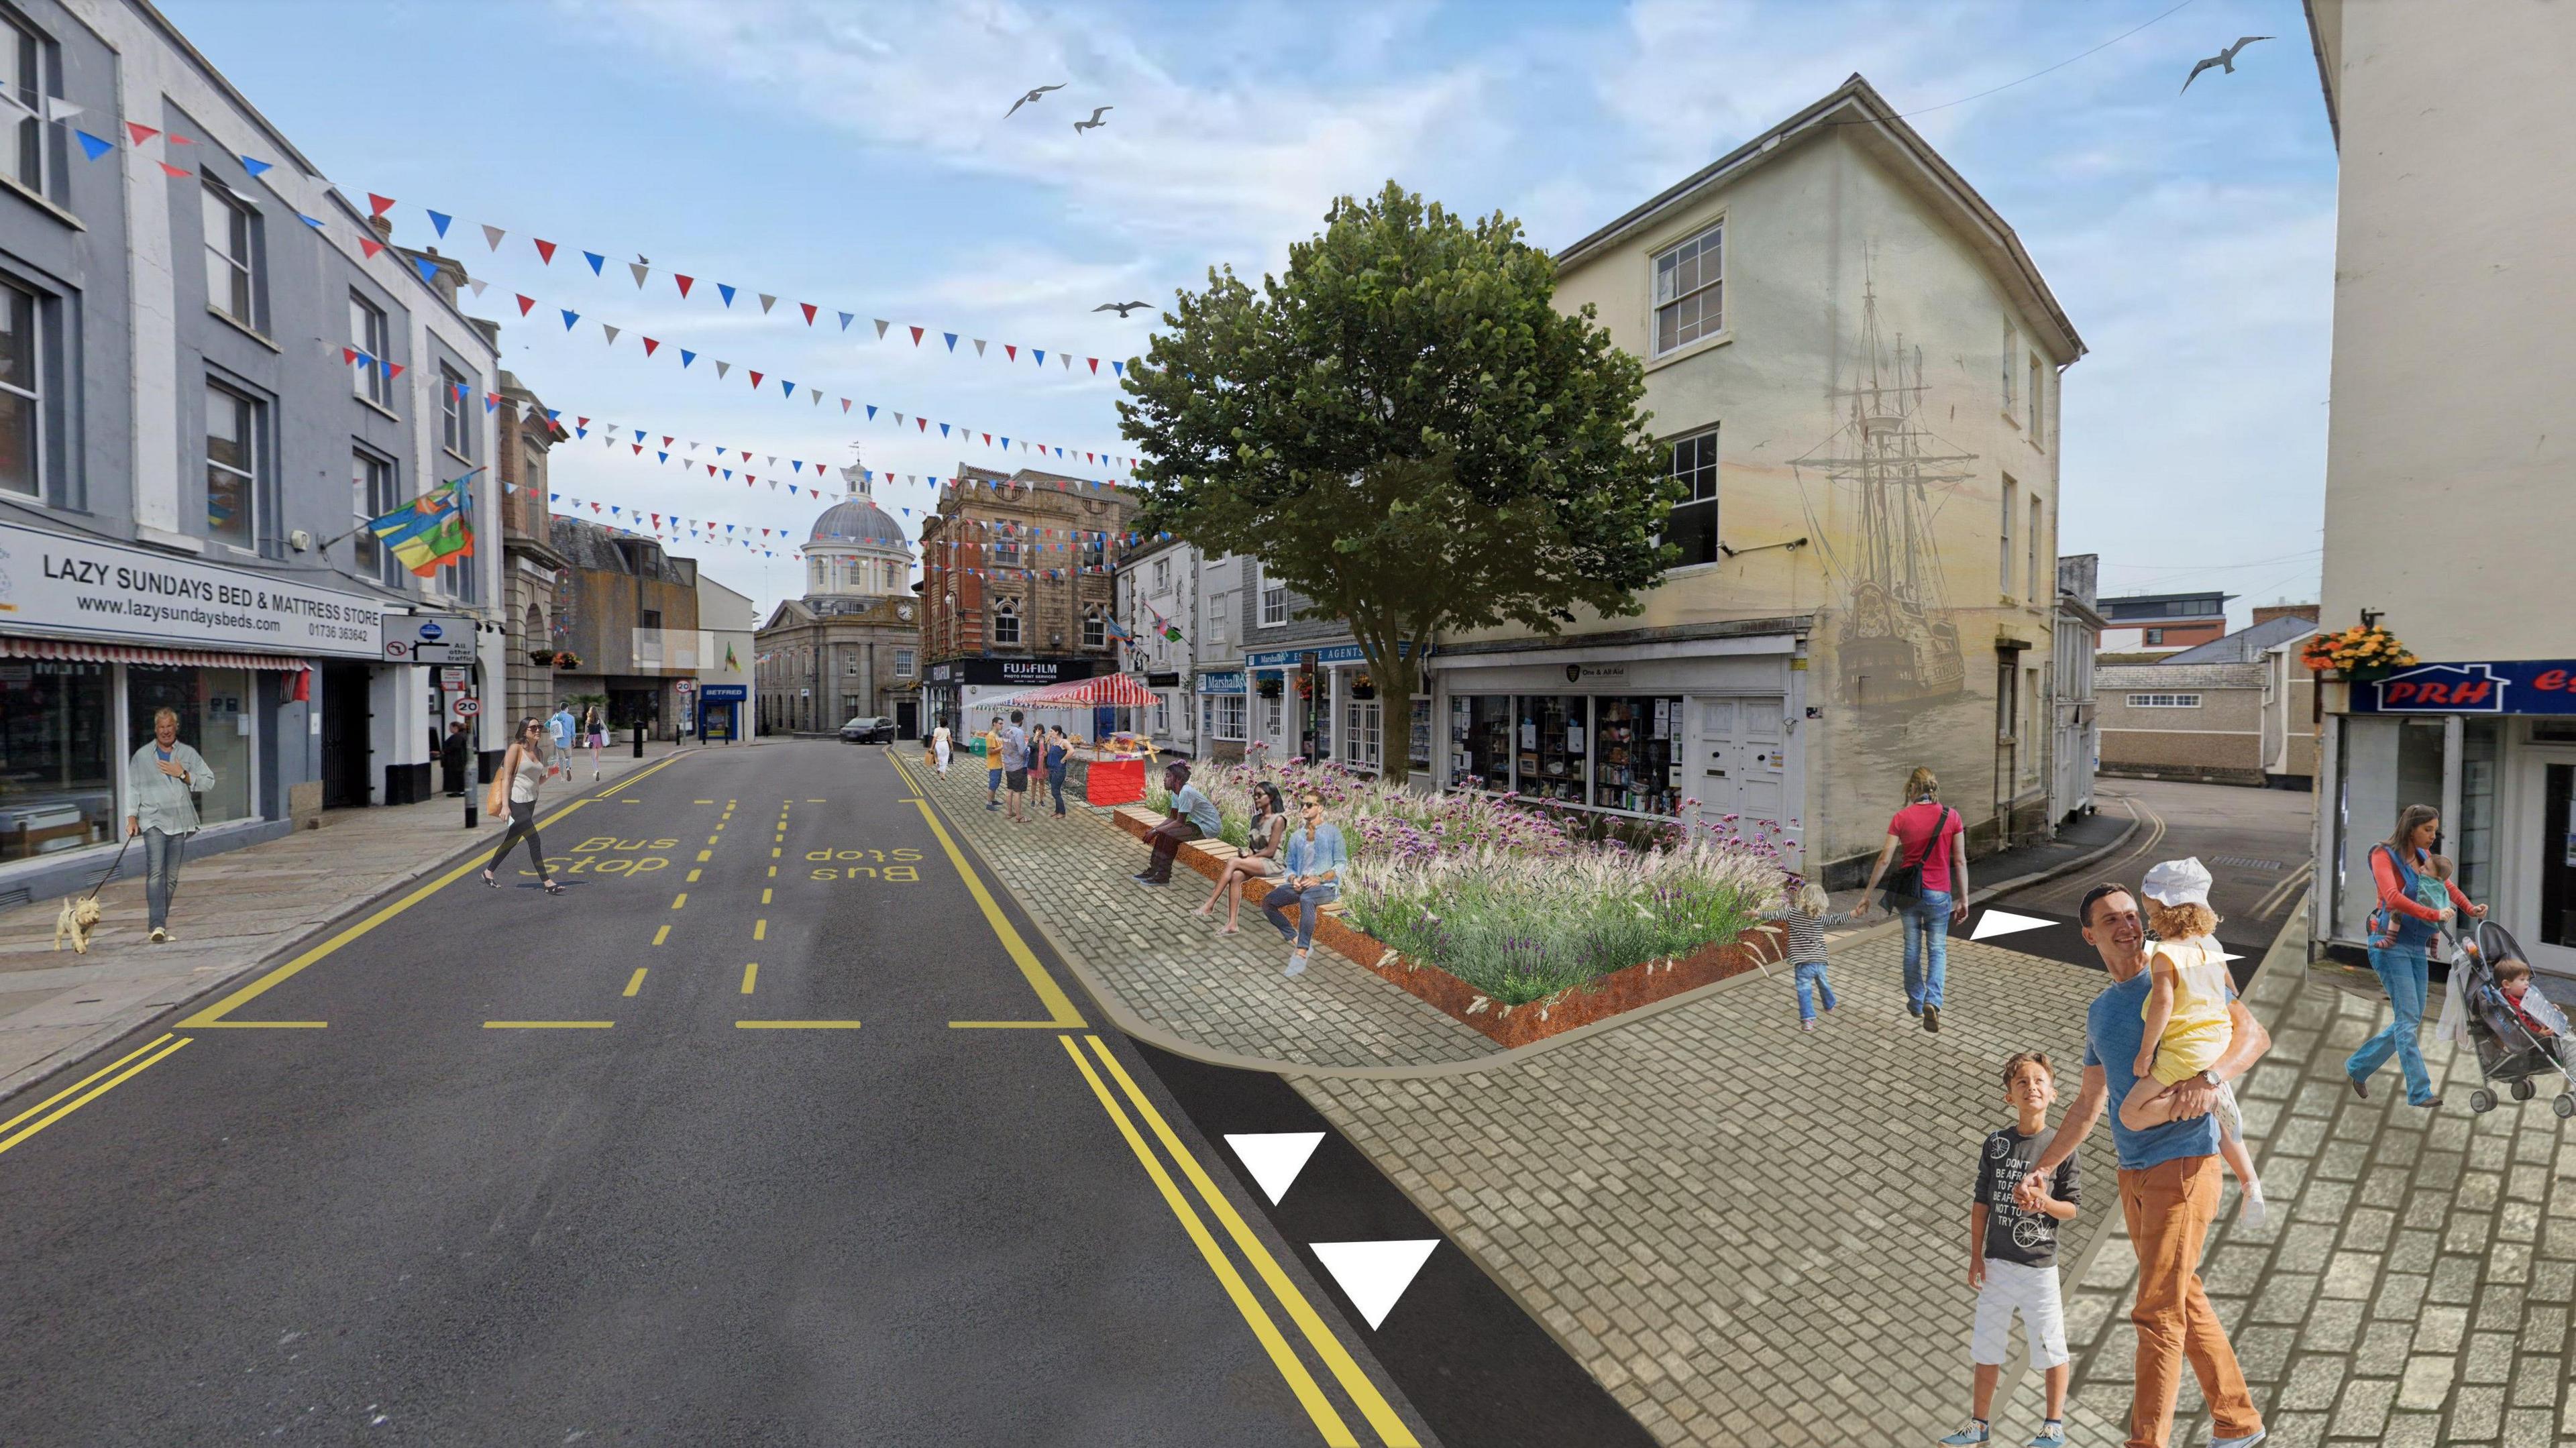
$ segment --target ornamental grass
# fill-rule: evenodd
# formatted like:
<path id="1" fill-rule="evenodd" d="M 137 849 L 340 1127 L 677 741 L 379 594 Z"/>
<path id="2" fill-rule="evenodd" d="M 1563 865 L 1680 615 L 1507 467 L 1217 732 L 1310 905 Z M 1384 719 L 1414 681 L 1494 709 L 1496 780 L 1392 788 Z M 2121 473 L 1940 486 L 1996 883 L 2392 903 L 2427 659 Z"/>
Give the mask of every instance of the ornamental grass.
<path id="1" fill-rule="evenodd" d="M 1542 1000 L 1618 970 L 1732 941 L 1779 906 L 1785 884 L 1785 840 L 1762 827 L 1742 834 L 1733 815 L 1702 825 L 1646 825 L 1631 843 L 1597 838 L 1599 818 L 1502 795 L 1467 792 L 1429 794 L 1362 775 L 1337 764 L 1290 760 L 1271 768 L 1254 763 L 1193 765 L 1192 781 L 1219 807 L 1221 839 L 1240 848 L 1248 843 L 1252 785 L 1266 779 L 1280 785 L 1294 823 L 1302 790 L 1322 796 L 1327 820 L 1340 825 L 1353 861 L 1340 877 L 1346 919 L 1411 960 L 1434 964 L 1506 1007 Z M 1169 805 L 1157 778 L 1146 801 L 1158 813 Z"/>

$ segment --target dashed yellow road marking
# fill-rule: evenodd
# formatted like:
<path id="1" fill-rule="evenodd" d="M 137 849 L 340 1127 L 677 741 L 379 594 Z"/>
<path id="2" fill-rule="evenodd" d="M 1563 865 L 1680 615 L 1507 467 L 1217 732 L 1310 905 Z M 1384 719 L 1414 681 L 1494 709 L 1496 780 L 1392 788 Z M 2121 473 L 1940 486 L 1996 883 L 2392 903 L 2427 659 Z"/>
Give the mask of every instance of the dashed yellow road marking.
<path id="1" fill-rule="evenodd" d="M 763 888 L 761 902 L 764 906 L 771 904 L 773 891 L 768 887 Z"/>
<path id="2" fill-rule="evenodd" d="M 775 878 L 777 874 L 777 866 L 774 865 L 767 868 L 767 878 Z M 774 850 L 773 855 L 775 856 L 778 852 Z"/>
<path id="3" fill-rule="evenodd" d="M 774 846 L 772 852 L 773 859 L 780 858 L 783 856 L 783 851 L 779 848 Z"/>
<path id="4" fill-rule="evenodd" d="M 715 802 L 711 800 L 702 799 L 693 801 L 693 803 L 701 805 L 711 805 Z"/>
<path id="5" fill-rule="evenodd" d="M 615 1022 L 606 1020 L 524 1021 L 490 1020 L 482 1023 L 484 1029 L 518 1029 L 539 1030 L 562 1029 L 610 1029 Z"/>
<path id="6" fill-rule="evenodd" d="M 812 1029 L 829 1030 L 855 1030 L 861 1028 L 861 1022 L 857 1020 L 737 1020 L 734 1025 L 739 1029 L 792 1030 Z"/>
<path id="7" fill-rule="evenodd" d="M 762 918 L 755 921 L 754 937 L 756 941 L 765 940 L 766 920 Z"/>
<path id="8" fill-rule="evenodd" d="M 710 861 L 712 852 L 711 850 L 701 850 L 697 855 L 697 860 L 701 863 Z"/>
<path id="9" fill-rule="evenodd" d="M 687 897 L 686 892 L 681 892 L 674 899 L 671 908 L 677 910 L 684 907 Z"/>
<path id="10" fill-rule="evenodd" d="M 754 961 L 745 965 L 740 990 L 741 994 L 748 995 L 753 993 L 759 967 Z"/>
<path id="11" fill-rule="evenodd" d="M 671 930 L 671 925 L 663 924 L 657 931 L 652 944 L 659 947 L 664 944 Z"/>
<path id="12" fill-rule="evenodd" d="M 698 868 L 692 868 L 686 877 L 684 883 L 698 883 L 703 871 Z"/>
<path id="13" fill-rule="evenodd" d="M 637 995 L 647 974 L 647 968 L 639 967 L 634 970 L 630 979 L 622 993 L 625 997 L 633 997 Z"/>

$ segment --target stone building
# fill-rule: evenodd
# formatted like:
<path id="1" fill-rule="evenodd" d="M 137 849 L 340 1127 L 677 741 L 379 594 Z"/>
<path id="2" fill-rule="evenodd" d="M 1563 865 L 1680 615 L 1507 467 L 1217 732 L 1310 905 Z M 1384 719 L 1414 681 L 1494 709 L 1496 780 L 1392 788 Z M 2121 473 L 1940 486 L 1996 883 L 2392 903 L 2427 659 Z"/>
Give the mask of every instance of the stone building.
<path id="1" fill-rule="evenodd" d="M 873 476 L 860 462 L 843 469 L 848 496 L 818 516 L 803 547 L 807 576 L 804 596 L 782 601 L 755 636 L 757 715 L 763 733 L 830 733 L 855 716 L 887 717 L 897 721 L 899 738 L 919 737 L 918 667 L 921 603 L 912 595 L 912 549 L 898 523 L 872 499 Z"/>
<path id="2" fill-rule="evenodd" d="M 1131 493 L 1090 481 L 1026 468 L 1009 474 L 962 464 L 923 528 L 922 647 L 925 726 L 944 718 L 955 729 L 980 700 L 1026 688 L 1117 671 L 1119 660 L 1109 628 L 1116 608 L 1112 574 L 1138 502 Z"/>
<path id="3" fill-rule="evenodd" d="M 550 679 L 558 701 L 603 700 L 611 729 L 620 733 L 641 722 L 653 738 L 674 739 L 686 715 L 677 682 L 694 684 L 700 661 L 696 560 L 669 556 L 657 540 L 574 518 L 551 519 L 551 546 L 566 560 L 556 579 L 552 612 L 556 647 L 579 660 L 569 667 L 559 660 Z"/>
<path id="4" fill-rule="evenodd" d="M 556 690 L 551 652 L 562 647 L 555 635 L 554 592 L 567 560 L 555 547 L 548 503 L 550 449 L 569 435 L 548 417 L 542 401 L 512 373 L 500 373 L 499 404 L 492 410 L 499 431 L 494 456 L 501 483 L 502 607 L 508 644 L 504 719 L 513 721 L 550 714 L 562 697 Z"/>

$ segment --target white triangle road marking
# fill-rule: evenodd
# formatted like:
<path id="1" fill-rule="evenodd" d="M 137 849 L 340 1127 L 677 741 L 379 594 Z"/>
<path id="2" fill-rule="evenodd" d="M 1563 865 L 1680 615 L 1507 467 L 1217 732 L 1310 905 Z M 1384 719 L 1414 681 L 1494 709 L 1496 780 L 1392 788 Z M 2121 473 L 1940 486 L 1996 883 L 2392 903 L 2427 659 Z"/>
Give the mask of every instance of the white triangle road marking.
<path id="1" fill-rule="evenodd" d="M 1372 1330 L 1379 1327 L 1440 1241 L 1432 1239 L 1315 1243 L 1309 1245 Z"/>
<path id="2" fill-rule="evenodd" d="M 1227 1134 L 1224 1138 L 1274 1205 L 1278 1205 L 1323 1139 L 1323 1131 L 1304 1132 Z"/>
<path id="3" fill-rule="evenodd" d="M 1970 936 L 1970 940 L 1982 940 L 1997 936 L 2050 926 L 2056 922 L 2045 919 L 2026 916 L 1989 907 L 1982 914 Z"/>

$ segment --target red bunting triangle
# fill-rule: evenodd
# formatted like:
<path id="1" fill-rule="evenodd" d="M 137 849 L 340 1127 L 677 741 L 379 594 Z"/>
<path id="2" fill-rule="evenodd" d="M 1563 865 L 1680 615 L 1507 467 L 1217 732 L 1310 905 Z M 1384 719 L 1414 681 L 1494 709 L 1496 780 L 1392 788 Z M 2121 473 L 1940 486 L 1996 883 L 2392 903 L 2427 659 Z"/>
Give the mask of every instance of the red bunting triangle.
<path id="1" fill-rule="evenodd" d="M 352 364 L 356 361 L 358 354 L 354 348 L 343 346 L 344 364 Z"/>
<path id="2" fill-rule="evenodd" d="M 381 216 L 396 204 L 396 199 L 369 192 L 368 197 L 371 204 L 371 216 Z"/>
<path id="3" fill-rule="evenodd" d="M 532 238 L 543 262 L 550 265 L 552 257 L 556 249 L 556 244 L 545 240 Z"/>
<path id="4" fill-rule="evenodd" d="M 646 337 L 642 339 L 646 354 L 649 358 L 660 345 L 657 339 Z"/>
<path id="5" fill-rule="evenodd" d="M 587 428 L 589 421 L 588 417 L 577 417 L 577 428 Z"/>
<path id="6" fill-rule="evenodd" d="M 800 306 L 810 327 L 814 322 L 818 311 L 814 304 L 800 302 Z"/>
<path id="7" fill-rule="evenodd" d="M 716 474 L 717 470 L 716 466 L 712 464 L 707 464 L 706 468 L 708 475 L 712 477 Z"/>
<path id="8" fill-rule="evenodd" d="M 1016 361 L 1016 344 L 1006 344 L 1006 353 L 1011 361 Z"/>
<path id="9" fill-rule="evenodd" d="M 924 328 L 920 326 L 911 326 L 909 330 L 917 347 L 920 343 L 924 334 Z"/>
<path id="10" fill-rule="evenodd" d="M 989 446 L 992 440 L 992 435 L 989 433 L 982 434 L 985 444 Z"/>
<path id="11" fill-rule="evenodd" d="M 673 437 L 667 435 L 662 437 L 661 442 L 663 447 L 667 449 L 674 441 Z"/>
<path id="12" fill-rule="evenodd" d="M 384 243 L 371 237 L 360 238 L 364 255 L 367 259 L 371 259 L 380 252 L 386 249 Z"/>
<path id="13" fill-rule="evenodd" d="M 688 295 L 694 281 L 693 277 L 683 274 L 675 274 L 675 278 L 680 295 L 685 299 Z"/>
<path id="14" fill-rule="evenodd" d="M 1096 375 L 1098 364 L 1098 358 L 1087 358 L 1090 372 L 1094 375 Z"/>
<path id="15" fill-rule="evenodd" d="M 758 370 L 749 371 L 750 384 L 756 389 L 761 385 L 764 374 Z"/>
<path id="16" fill-rule="evenodd" d="M 634 454 L 640 456 L 640 453 L 643 449 L 641 444 L 630 444 Z"/>
<path id="17" fill-rule="evenodd" d="M 403 364 L 394 364 L 388 363 L 385 374 L 388 381 L 397 379 L 405 369 Z"/>
<path id="18" fill-rule="evenodd" d="M 927 422 L 926 418 L 916 417 L 916 421 L 922 431 L 926 432 Z"/>
<path id="19" fill-rule="evenodd" d="M 516 294 L 516 299 L 523 317 L 527 316 L 535 303 L 535 299 L 523 294 Z"/>
<path id="20" fill-rule="evenodd" d="M 132 138 L 132 143 L 138 146 L 160 133 L 157 129 L 129 121 L 125 124 Z"/>

